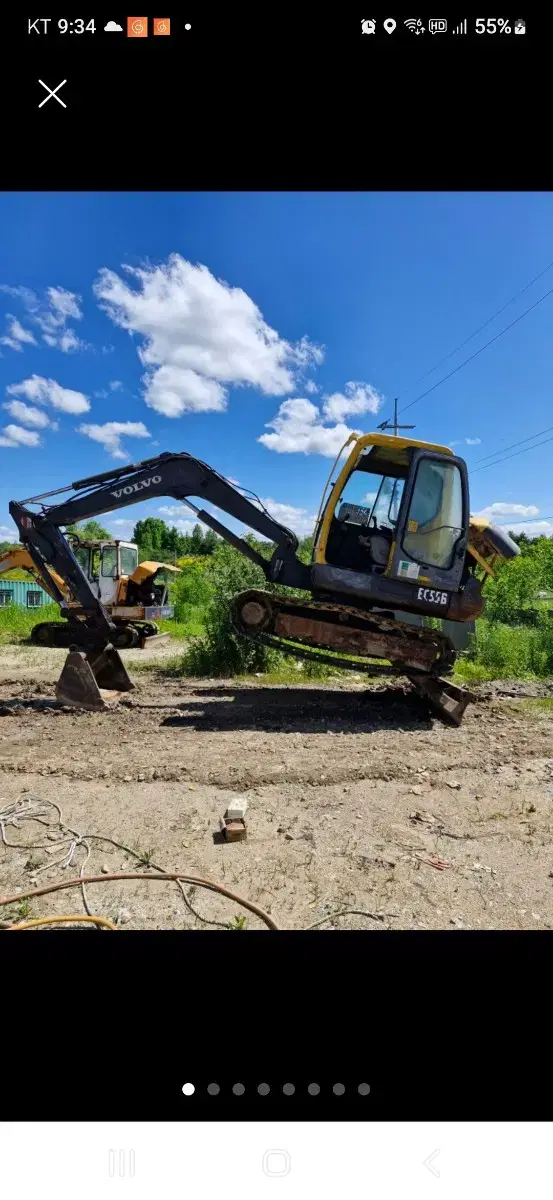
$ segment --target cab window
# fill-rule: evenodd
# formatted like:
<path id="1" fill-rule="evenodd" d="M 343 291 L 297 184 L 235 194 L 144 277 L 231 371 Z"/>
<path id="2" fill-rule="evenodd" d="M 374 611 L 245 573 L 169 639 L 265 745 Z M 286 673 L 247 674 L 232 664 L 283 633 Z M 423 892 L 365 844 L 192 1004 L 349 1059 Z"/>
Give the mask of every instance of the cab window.
<path id="1" fill-rule="evenodd" d="M 350 524 L 368 526 L 370 521 L 373 528 L 394 530 L 398 515 L 404 480 L 375 474 L 356 469 L 351 474 L 344 488 L 337 511 L 337 519 Z"/>
<path id="2" fill-rule="evenodd" d="M 115 578 L 117 571 L 117 554 L 116 547 L 104 547 L 102 554 L 102 577 Z"/>
<path id="3" fill-rule="evenodd" d="M 138 552 L 135 547 L 121 546 L 120 549 L 121 574 L 124 575 L 129 576 L 133 574 L 138 564 Z"/>
<path id="4" fill-rule="evenodd" d="M 89 560 L 89 549 L 84 547 L 76 547 L 73 551 L 75 557 L 81 569 L 86 576 L 88 576 Z"/>
<path id="5" fill-rule="evenodd" d="M 403 537 L 403 548 L 410 558 L 420 563 L 447 569 L 451 567 L 456 545 L 463 532 L 463 495 L 461 474 L 457 465 L 422 459 L 419 464 Z"/>

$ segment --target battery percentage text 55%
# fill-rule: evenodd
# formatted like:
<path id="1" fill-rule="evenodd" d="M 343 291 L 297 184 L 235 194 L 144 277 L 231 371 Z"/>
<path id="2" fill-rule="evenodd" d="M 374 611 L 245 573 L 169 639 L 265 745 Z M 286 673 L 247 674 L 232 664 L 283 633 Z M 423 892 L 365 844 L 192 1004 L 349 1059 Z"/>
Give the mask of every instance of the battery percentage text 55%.
<path id="1" fill-rule="evenodd" d="M 492 18 L 486 19 L 480 18 L 476 19 L 475 30 L 477 34 L 495 34 L 496 32 L 510 34 L 512 30 L 512 28 L 507 18 Z"/>

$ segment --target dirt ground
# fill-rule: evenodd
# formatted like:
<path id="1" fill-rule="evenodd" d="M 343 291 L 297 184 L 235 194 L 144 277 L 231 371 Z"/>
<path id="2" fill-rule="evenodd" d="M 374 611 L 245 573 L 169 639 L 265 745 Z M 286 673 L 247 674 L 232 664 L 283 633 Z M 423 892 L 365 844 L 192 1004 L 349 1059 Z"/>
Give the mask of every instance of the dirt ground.
<path id="1" fill-rule="evenodd" d="M 115 839 L 150 860 L 149 868 L 107 841 L 90 841 L 85 874 L 126 870 L 181 870 L 213 879 L 268 910 L 281 928 L 366 929 L 553 928 L 553 704 L 539 706 L 538 697 L 553 697 L 553 685 L 481 684 L 460 729 L 448 728 L 431 716 L 422 701 L 396 681 L 368 688 L 365 681 L 292 686 L 169 678 L 154 666 L 175 652 L 174 644 L 149 653 L 154 670 L 135 669 L 148 661 L 146 652 L 123 652 L 136 687 L 115 711 L 97 714 L 64 710 L 54 701 L 54 685 L 66 652 L 24 647 L 0 647 L 0 809 L 16 801 L 55 800 L 72 831 Z M 203 889 L 185 892 L 198 917 L 189 910 L 176 884 L 140 881 L 88 885 L 90 910 L 129 928 L 216 928 L 246 914 L 246 931 L 265 927 L 233 902 Z M 0 847 L 0 894 L 5 897 L 78 873 L 88 851 L 80 844 L 69 867 L 61 868 L 55 809 L 45 817 L 52 828 L 31 821 L 5 825 L 5 838 L 28 848 Z M 219 819 L 237 793 L 248 800 L 247 840 L 232 844 L 218 842 Z M 80 888 L 30 900 L 28 917 L 84 911 Z M 3 919 L 27 914 L 22 906 L 0 909 Z"/>

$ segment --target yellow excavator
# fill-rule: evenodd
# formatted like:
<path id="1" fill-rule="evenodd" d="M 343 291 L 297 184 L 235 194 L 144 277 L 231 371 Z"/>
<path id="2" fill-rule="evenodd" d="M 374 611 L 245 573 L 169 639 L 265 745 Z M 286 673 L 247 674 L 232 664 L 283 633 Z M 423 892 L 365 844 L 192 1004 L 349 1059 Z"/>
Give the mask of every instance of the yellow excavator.
<path id="1" fill-rule="evenodd" d="M 395 674 L 405 677 L 443 720 L 458 725 L 472 694 L 448 680 L 455 660 L 455 648 L 440 628 L 409 623 L 408 614 L 470 623 L 484 611 L 483 585 L 499 561 L 517 556 L 519 548 L 509 536 L 483 519 L 470 516 L 467 465 L 447 447 L 379 432 L 350 436 L 338 456 L 325 488 L 315 531 L 312 563 L 306 564 L 297 556 L 297 535 L 274 519 L 256 498 L 251 499 L 209 465 L 186 453 L 168 453 L 75 482 L 64 489 L 75 493 L 64 502 L 48 503 L 53 492 L 9 504 L 11 515 L 41 577 L 54 569 L 80 605 L 78 624 L 66 612 L 74 644 L 56 687 L 59 700 L 91 709 L 103 707 L 107 698 L 134 687 L 113 642 L 116 626 L 60 529 L 150 497 L 170 496 L 188 506 L 200 520 L 258 565 L 269 582 L 296 592 L 250 590 L 235 597 L 231 608 L 236 633 L 301 658 L 312 658 L 368 675 Z M 229 515 L 275 545 L 269 560 L 219 521 L 211 512 L 190 502 L 191 495 Z"/>
<path id="2" fill-rule="evenodd" d="M 146 561 L 138 565 L 138 548 L 135 543 L 118 540 L 84 540 L 70 534 L 69 540 L 76 558 L 92 589 L 98 596 L 115 627 L 111 643 L 119 649 L 150 646 L 169 639 L 170 634 L 160 634 L 157 620 L 174 616 L 174 607 L 167 603 L 168 587 L 158 579 L 163 572 L 181 573 L 176 566 L 155 561 Z M 0 555 L 0 578 L 13 569 L 23 570 L 32 576 L 56 603 L 63 597 L 61 615 L 69 617 L 69 621 L 37 622 L 31 632 L 31 640 L 40 645 L 54 647 L 69 647 L 75 640 L 74 623 L 82 621 L 85 615 L 79 601 L 74 599 L 67 582 L 50 566 L 39 572 L 28 550 L 23 547 L 15 547 Z"/>

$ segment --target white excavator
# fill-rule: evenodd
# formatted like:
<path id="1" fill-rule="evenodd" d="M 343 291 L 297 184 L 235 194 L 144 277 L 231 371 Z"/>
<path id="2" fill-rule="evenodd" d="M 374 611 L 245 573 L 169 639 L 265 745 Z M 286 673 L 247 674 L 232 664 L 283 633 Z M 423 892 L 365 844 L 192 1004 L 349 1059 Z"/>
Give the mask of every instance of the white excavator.
<path id="1" fill-rule="evenodd" d="M 165 572 L 180 573 L 177 566 L 150 560 L 138 565 L 138 547 L 135 543 L 119 540 L 84 540 L 69 534 L 67 540 L 93 594 L 103 606 L 114 625 L 112 644 L 120 649 L 151 646 L 169 638 L 170 634 L 160 634 L 157 621 L 174 617 L 174 607 L 167 602 L 168 584 L 159 578 Z M 39 572 L 28 550 L 22 547 L 14 547 L 0 556 L 0 577 L 15 568 L 29 573 L 60 607 L 64 621 L 38 622 L 31 631 L 31 640 L 40 645 L 66 648 L 75 641 L 75 623 L 85 619 L 83 607 L 73 596 L 67 583 L 52 566 L 46 566 Z"/>

